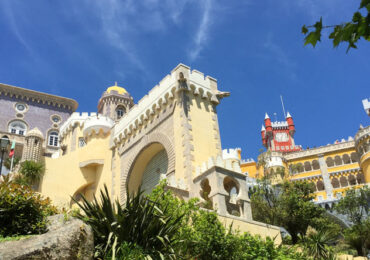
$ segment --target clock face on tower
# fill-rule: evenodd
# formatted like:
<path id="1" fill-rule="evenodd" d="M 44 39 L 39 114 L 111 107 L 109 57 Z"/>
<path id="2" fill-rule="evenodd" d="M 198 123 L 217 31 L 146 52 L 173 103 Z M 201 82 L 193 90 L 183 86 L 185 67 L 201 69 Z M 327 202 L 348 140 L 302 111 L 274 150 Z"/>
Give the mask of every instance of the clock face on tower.
<path id="1" fill-rule="evenodd" d="M 276 141 L 281 142 L 286 142 L 290 139 L 289 138 L 287 133 L 285 133 L 279 132 L 281 133 L 276 133 L 275 138 Z"/>

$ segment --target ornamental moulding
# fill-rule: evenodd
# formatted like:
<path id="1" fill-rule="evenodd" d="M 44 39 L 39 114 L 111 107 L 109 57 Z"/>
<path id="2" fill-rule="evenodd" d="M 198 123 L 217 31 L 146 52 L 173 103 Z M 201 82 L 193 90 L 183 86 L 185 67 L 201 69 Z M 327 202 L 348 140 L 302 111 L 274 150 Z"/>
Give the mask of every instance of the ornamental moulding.
<path id="1" fill-rule="evenodd" d="M 23 100 L 35 102 L 43 104 L 47 104 L 47 105 L 70 110 L 74 111 L 78 108 L 78 104 L 75 100 L 68 98 L 62 97 L 41 92 L 31 90 L 18 87 L 0 83 L 0 95 L 8 96 L 12 98 L 14 97 L 18 99 Z"/>
<path id="2" fill-rule="evenodd" d="M 355 142 L 353 141 L 350 141 L 341 143 L 335 144 L 333 144 L 326 146 L 315 148 L 308 150 L 299 151 L 294 153 L 285 155 L 285 159 L 290 160 L 305 157 L 315 155 L 317 155 L 329 152 L 341 150 L 355 147 Z"/>

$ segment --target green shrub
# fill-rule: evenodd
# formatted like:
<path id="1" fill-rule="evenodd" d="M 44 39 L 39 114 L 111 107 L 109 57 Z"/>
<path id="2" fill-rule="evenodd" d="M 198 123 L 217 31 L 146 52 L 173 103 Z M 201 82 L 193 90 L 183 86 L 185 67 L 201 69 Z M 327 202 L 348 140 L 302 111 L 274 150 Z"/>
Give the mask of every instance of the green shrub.
<path id="1" fill-rule="evenodd" d="M 25 161 L 21 163 L 20 168 L 20 172 L 22 176 L 26 181 L 29 185 L 35 184 L 36 183 L 40 181 L 43 175 L 44 171 L 44 165 L 41 163 L 33 161 Z"/>
<path id="2" fill-rule="evenodd" d="M 157 201 L 151 201 L 140 192 L 134 196 L 127 195 L 125 205 L 122 207 L 118 200 L 113 203 L 110 198 L 106 185 L 105 190 L 101 192 L 99 201 L 94 196 L 94 201 L 89 203 L 84 196 L 82 203 L 76 201 L 82 210 L 84 214 L 78 214 L 77 216 L 91 226 L 94 232 L 96 253 L 95 257 L 105 257 L 109 255 L 113 255 L 119 259 L 127 248 L 121 246 L 125 243 L 131 245 L 135 245 L 135 248 L 140 248 L 143 255 L 149 256 L 155 259 L 165 257 L 169 258 L 174 257 L 174 252 L 172 244 L 176 244 L 174 240 L 180 227 L 180 220 L 183 216 L 174 217 L 169 214 L 166 207 L 159 209 Z"/>
<path id="3" fill-rule="evenodd" d="M 232 226 L 226 228 L 219 220 L 216 213 L 212 211 L 202 210 L 197 205 L 198 199 L 192 199 L 186 202 L 174 196 L 170 190 L 166 190 L 166 183 L 162 182 L 148 197 L 152 200 L 156 200 L 159 208 L 167 207 L 168 213 L 175 217 L 182 216 L 181 221 L 181 227 L 176 235 L 177 239 L 175 240 L 177 243 L 173 245 L 177 257 L 181 259 L 239 259 L 278 259 L 282 260 L 295 259 L 307 259 L 303 254 L 297 253 L 295 247 L 289 248 L 285 246 L 275 246 L 271 239 L 264 240 L 257 236 L 253 236 L 246 233 L 242 235 L 237 232 L 232 232 Z"/>
<path id="4" fill-rule="evenodd" d="M 4 182 L 0 183 L 0 236 L 6 237 L 11 236 L 34 234 L 39 234 L 44 232 L 46 228 L 46 216 L 54 214 L 57 212 L 56 208 L 51 205 L 49 198 L 45 199 L 26 186 L 23 186 L 10 182 L 7 177 Z"/>

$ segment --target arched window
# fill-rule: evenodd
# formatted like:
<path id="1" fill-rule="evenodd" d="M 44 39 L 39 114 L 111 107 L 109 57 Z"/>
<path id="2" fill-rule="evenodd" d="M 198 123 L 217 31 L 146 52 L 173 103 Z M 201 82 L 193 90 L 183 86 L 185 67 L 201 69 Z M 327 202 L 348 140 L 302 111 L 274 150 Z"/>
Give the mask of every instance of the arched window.
<path id="1" fill-rule="evenodd" d="M 340 186 L 338 179 L 334 177 L 331 181 L 333 188 L 339 188 Z"/>
<path id="2" fill-rule="evenodd" d="M 335 160 L 334 158 L 335 164 L 336 166 L 344 164 L 343 163 L 341 157 L 337 155 L 336 157 L 335 155 Z"/>
<path id="3" fill-rule="evenodd" d="M 317 180 L 316 187 L 317 185 L 317 190 L 320 191 L 325 190 L 325 187 L 323 181 L 319 180 L 318 182 Z"/>
<path id="4" fill-rule="evenodd" d="M 357 176 L 357 180 L 358 184 L 362 184 L 366 182 L 365 181 L 364 174 L 362 173 L 358 173 Z"/>
<path id="5" fill-rule="evenodd" d="M 58 132 L 54 131 L 53 131 L 49 133 L 48 140 L 48 145 L 51 146 L 57 147 L 59 146 L 58 141 L 59 141 Z"/>
<path id="6" fill-rule="evenodd" d="M 352 152 L 350 156 L 351 156 L 351 159 L 352 163 L 357 162 L 358 162 L 358 157 L 357 153 L 353 152 Z"/>
<path id="7" fill-rule="evenodd" d="M 311 163 L 308 161 L 307 160 L 304 164 L 304 167 L 305 171 L 311 171 L 312 170 Z"/>
<path id="8" fill-rule="evenodd" d="M 333 167 L 334 165 L 334 159 L 333 161 L 332 157 L 328 157 L 326 160 L 327 167 Z"/>
<path id="9" fill-rule="evenodd" d="M 117 106 L 116 111 L 116 118 L 119 119 L 124 115 L 126 111 L 124 107 L 122 106 Z"/>
<path id="10" fill-rule="evenodd" d="M 343 159 L 343 163 L 346 164 L 350 164 L 351 163 L 350 156 L 348 154 L 344 154 L 342 158 Z"/>
<path id="11" fill-rule="evenodd" d="M 12 122 L 9 125 L 9 132 L 13 134 L 25 135 L 26 133 L 27 127 L 25 123 L 21 121 L 17 120 Z"/>
<path id="12" fill-rule="evenodd" d="M 357 184 L 356 179 L 354 175 L 350 174 L 348 177 L 349 184 L 352 185 L 356 185 Z"/>
<path id="13" fill-rule="evenodd" d="M 319 164 L 317 160 L 313 160 L 312 162 L 312 166 L 313 170 L 319 170 L 320 168 Z"/>
<path id="14" fill-rule="evenodd" d="M 344 176 L 343 175 L 340 179 L 340 181 L 341 187 L 345 187 L 348 186 L 348 182 L 346 177 Z"/>

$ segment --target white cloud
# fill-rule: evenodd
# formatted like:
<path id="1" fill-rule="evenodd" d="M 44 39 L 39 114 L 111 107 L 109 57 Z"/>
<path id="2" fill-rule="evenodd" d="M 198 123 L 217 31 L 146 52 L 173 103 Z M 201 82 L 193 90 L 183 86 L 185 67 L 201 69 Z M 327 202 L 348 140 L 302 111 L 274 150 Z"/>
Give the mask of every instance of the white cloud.
<path id="1" fill-rule="evenodd" d="M 210 14 L 212 6 L 211 0 L 203 0 L 202 3 L 202 9 L 203 7 L 201 20 L 194 42 L 194 46 L 192 46 L 191 50 L 189 53 L 190 60 L 193 61 L 199 57 L 200 53 L 206 44 L 208 39 L 209 28 L 211 24 L 211 18 Z"/>

